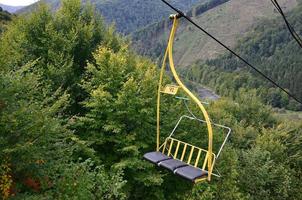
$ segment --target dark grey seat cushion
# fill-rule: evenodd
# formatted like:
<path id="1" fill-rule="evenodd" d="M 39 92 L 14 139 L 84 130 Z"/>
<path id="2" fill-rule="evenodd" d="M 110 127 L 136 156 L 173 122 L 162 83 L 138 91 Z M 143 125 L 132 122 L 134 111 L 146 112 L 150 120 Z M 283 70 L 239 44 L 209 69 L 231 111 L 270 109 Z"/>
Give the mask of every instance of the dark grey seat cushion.
<path id="1" fill-rule="evenodd" d="M 160 152 L 148 152 L 150 153 L 146 153 L 143 157 L 147 160 L 155 164 L 157 164 L 162 161 L 167 160 L 172 158 L 165 155 Z"/>
<path id="2" fill-rule="evenodd" d="M 170 160 L 166 160 L 159 163 L 159 166 L 161 166 L 174 172 L 174 170 L 180 167 L 188 166 L 187 165 L 187 164 L 181 161 L 174 159 L 168 159 Z"/>
<path id="3" fill-rule="evenodd" d="M 199 178 L 203 178 L 207 176 L 209 174 L 205 171 L 201 170 L 201 169 L 190 166 L 184 166 L 186 167 L 177 168 L 175 172 L 175 174 L 176 174 L 180 176 L 193 182 L 197 179 Z"/>

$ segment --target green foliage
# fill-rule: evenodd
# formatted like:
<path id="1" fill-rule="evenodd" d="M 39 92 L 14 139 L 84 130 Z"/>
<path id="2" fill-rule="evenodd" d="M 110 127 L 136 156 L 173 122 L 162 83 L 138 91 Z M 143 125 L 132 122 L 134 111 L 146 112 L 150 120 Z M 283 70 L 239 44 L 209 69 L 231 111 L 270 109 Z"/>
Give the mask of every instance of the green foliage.
<path id="1" fill-rule="evenodd" d="M 1 118 L 0 122 L 1 134 L 1 142 L 2 154 L 9 154 L 13 158 L 12 163 L 16 163 L 17 171 L 21 171 L 28 167 L 37 160 L 47 160 L 47 154 L 52 155 L 53 152 L 49 149 L 47 143 L 53 143 L 59 147 L 62 145 L 62 148 L 66 145 L 61 142 L 56 142 L 61 136 L 68 137 L 68 131 L 60 125 L 59 121 L 53 118 L 53 114 L 61 111 L 52 109 L 55 104 L 66 104 L 66 99 L 64 95 L 59 98 L 57 102 L 45 107 L 44 103 L 45 93 L 39 83 L 40 78 L 24 70 L 27 68 L 32 68 L 35 64 L 29 64 L 28 66 L 24 66 L 22 70 L 5 74 L 1 74 L 1 92 L 0 96 L 1 102 Z M 58 148 L 57 156 L 60 156 L 63 152 Z M 46 147 L 45 151 L 38 151 L 42 147 Z M 56 108 L 61 108 L 61 105 L 57 105 Z"/>
<path id="2" fill-rule="evenodd" d="M 26 179 L 33 179 L 40 184 L 39 191 L 43 194 L 43 198 L 54 196 L 60 199 L 68 199 L 76 197 L 83 200 L 83 194 L 88 199 L 93 199 L 91 197 L 106 199 L 113 199 L 123 197 L 119 190 L 124 184 L 119 173 L 113 173 L 109 176 L 102 168 L 98 166 L 94 167 L 93 163 L 89 162 L 77 163 L 73 163 L 72 159 L 74 150 L 86 148 L 81 145 L 80 141 L 76 140 L 71 131 L 67 130 L 56 117 L 68 102 L 68 96 L 64 94 L 49 98 L 50 94 L 45 92 L 40 83 L 41 77 L 28 72 L 34 67 L 35 63 L 31 63 L 17 71 L 4 74 L 0 74 L 1 91 L 0 96 L 0 128 L 1 132 L 0 137 L 1 150 L 0 157 L 2 166 L 7 157 L 12 173 L 12 177 L 17 185 L 15 189 L 20 193 L 27 192 L 26 197 L 35 196 L 32 188 L 26 184 Z M 16 196 L 21 199 L 25 197 Z M 47 191 L 51 188 L 51 192 Z"/>
<path id="3" fill-rule="evenodd" d="M 106 166 L 115 169 L 123 169 L 127 178 L 128 184 L 129 196 L 137 196 L 136 198 L 143 197 L 135 189 L 135 185 L 157 185 L 162 182 L 160 176 L 156 176 L 147 170 L 151 169 L 146 163 L 141 161 L 142 152 L 148 148 L 154 141 L 152 141 L 155 130 L 153 124 L 154 108 L 157 75 L 154 65 L 148 61 L 137 57 L 131 53 L 124 47 L 116 53 L 110 49 L 102 47 L 96 51 L 94 56 L 95 62 L 88 65 L 86 77 L 83 83 L 85 90 L 89 95 L 84 104 L 88 113 L 83 117 L 79 117 L 77 124 L 81 127 L 78 132 L 80 137 L 90 143 Z"/>
<path id="4" fill-rule="evenodd" d="M 0 42 L 1 47 L 0 54 L 0 64 L 7 69 L 16 68 L 23 65 L 32 60 L 39 59 L 34 69 L 35 72 L 43 76 L 43 81 L 50 85 L 53 91 L 60 87 L 67 89 L 72 97 L 71 108 L 71 112 L 78 108 L 77 101 L 81 100 L 82 93 L 78 85 L 79 82 L 86 66 L 86 62 L 92 59 L 92 53 L 100 43 L 107 44 L 116 49 L 120 48 L 116 44 L 117 39 L 111 31 L 105 31 L 104 25 L 102 20 L 99 16 L 95 15 L 94 9 L 89 5 L 82 10 L 80 1 L 72 0 L 74 1 L 64 1 L 62 7 L 57 13 L 53 14 L 50 11 L 45 5 L 41 5 L 37 12 L 35 12 L 25 17 L 20 17 L 11 24 L 8 31 L 5 32 Z"/>
<path id="5" fill-rule="evenodd" d="M 0 61 L 4 66 L 0 72 L 0 151 L 0 167 L 9 166 L 13 183 L 9 188 L 16 193 L 16 199 L 50 199 L 57 198 L 61 199 L 80 198 L 86 195 L 87 199 L 124 199 L 124 194 L 120 191 L 124 184 L 121 171 L 116 170 L 109 173 L 100 165 L 90 162 L 73 162 L 79 158 L 78 152 L 85 152 L 93 158 L 93 150 L 84 142 L 78 139 L 64 124 L 69 120 L 66 116 L 66 110 L 76 99 L 71 91 L 72 84 L 76 85 L 76 81 L 67 81 L 68 77 L 62 75 L 77 75 L 78 79 L 82 75 L 78 70 L 84 70 L 88 57 L 92 54 L 94 42 L 107 41 L 108 45 L 118 49 L 117 42 L 111 31 L 105 29 L 99 20 L 94 18 L 94 14 L 88 6 L 82 12 L 79 1 L 66 1 L 60 12 L 53 16 L 46 7 L 41 7 L 39 11 L 28 17 L 21 17 L 13 21 L 1 38 L 1 57 Z M 83 54 L 83 58 L 75 57 L 77 53 Z M 1 171 L 1 178 L 7 175 L 5 171 Z"/>
<path id="6" fill-rule="evenodd" d="M 246 191 L 249 195 L 251 199 L 288 199 L 288 192 L 290 189 L 290 176 L 288 167 L 278 163 L 278 164 L 274 162 L 270 156 L 270 152 L 268 152 L 258 148 L 255 148 L 243 153 L 243 164 L 244 166 L 240 172 L 241 174 L 245 174 L 245 176 L 240 178 L 241 186 L 242 190 Z M 251 184 L 251 180 L 253 180 L 253 184 Z"/>
<path id="7" fill-rule="evenodd" d="M 12 20 L 12 16 L 9 12 L 5 11 L 0 7 L 0 34 L 3 32 L 7 23 Z"/>
<path id="8" fill-rule="evenodd" d="M 122 180 L 120 172 L 116 173 L 112 172 L 110 174 L 106 172 L 102 166 L 95 167 L 93 163 L 89 160 L 83 162 L 69 163 L 61 163 L 60 166 L 61 168 L 56 169 L 56 174 L 52 172 L 49 174 L 53 175 L 51 183 L 45 183 L 47 184 L 51 184 L 51 187 L 43 193 L 29 193 L 19 194 L 13 199 L 58 199 L 62 200 L 69 199 L 78 199 L 82 200 L 99 199 L 109 200 L 120 199 L 125 199 L 125 195 L 121 191 L 123 186 L 125 182 Z"/>
<path id="9" fill-rule="evenodd" d="M 51 194 L 58 199 L 88 199 L 86 200 L 95 199 L 102 199 L 106 200 L 121 199 L 125 199 L 125 195 L 121 192 L 123 187 L 125 183 L 122 179 L 122 174 L 118 173 L 111 172 L 110 174 L 106 172 L 104 168 L 99 166 L 95 167 L 91 161 L 87 160 L 88 161 L 77 163 L 72 163 L 65 166 L 57 175 L 64 174 L 64 179 L 61 179 L 59 176 L 53 184 L 57 186 L 56 190 Z"/>

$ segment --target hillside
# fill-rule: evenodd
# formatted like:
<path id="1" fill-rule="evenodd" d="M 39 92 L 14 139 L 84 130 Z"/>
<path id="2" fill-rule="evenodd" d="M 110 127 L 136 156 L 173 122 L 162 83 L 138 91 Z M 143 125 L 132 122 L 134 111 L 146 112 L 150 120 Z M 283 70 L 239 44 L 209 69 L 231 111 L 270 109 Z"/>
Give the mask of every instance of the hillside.
<path id="1" fill-rule="evenodd" d="M 232 0 L 215 7 L 204 13 L 194 16 L 193 15 L 193 20 L 226 44 L 231 47 L 236 46 L 237 39 L 246 36 L 253 26 L 263 20 L 272 18 L 278 16 L 273 7 L 270 1 L 256 0 L 252 1 L 246 0 Z M 200 59 L 207 59 L 214 58 L 226 52 L 225 50 L 219 46 L 208 37 L 204 35 L 198 30 L 185 22 L 181 22 L 180 27 L 176 36 L 175 49 L 175 62 L 181 66 L 187 66 Z M 162 52 L 167 39 L 167 34 L 169 31 L 167 22 L 162 22 L 150 26 L 133 34 L 134 46 L 138 53 L 156 58 L 164 52 Z M 290 10 L 297 5 L 297 0 L 281 0 L 280 3 L 286 11 Z"/>
<path id="2" fill-rule="evenodd" d="M 0 7 L 2 7 L 2 9 L 7 11 L 11 13 L 14 13 L 23 8 L 25 6 L 13 6 L 5 5 L 0 3 Z"/>
<path id="3" fill-rule="evenodd" d="M 302 50 L 293 39 L 280 16 L 272 20 L 265 20 L 253 28 L 253 31 L 249 32 L 246 37 L 240 40 L 235 50 L 251 63 L 285 88 L 289 90 L 300 99 L 302 99 L 302 74 L 301 70 L 302 62 Z M 277 89 L 273 89 L 271 84 L 259 77 L 254 71 L 250 70 L 241 62 L 233 56 L 227 54 L 215 59 L 209 60 L 205 62 L 201 61 L 192 67 L 189 77 L 195 81 L 209 86 L 216 89 L 217 92 L 222 95 L 230 95 L 229 91 L 238 90 L 243 87 L 248 89 L 257 88 L 259 91 L 259 95 L 267 102 L 276 107 L 286 107 L 290 109 L 302 109 L 293 105 L 293 101 L 289 101 L 288 97 Z M 302 32 L 302 4 L 287 14 L 288 18 L 292 25 L 300 35 Z"/>
<path id="4" fill-rule="evenodd" d="M 10 21 L 11 21 L 12 17 L 12 15 L 8 12 L 2 9 L 2 7 L 0 7 L 0 34 L 2 33 L 3 29 L 4 29 L 6 24 Z"/>
<path id="5" fill-rule="evenodd" d="M 101 14 L 105 19 L 107 23 L 114 23 L 118 31 L 125 34 L 128 34 L 147 25 L 151 23 L 157 22 L 161 20 L 165 17 L 169 15 L 172 11 L 160 1 L 148 0 L 114 0 L 110 1 L 106 0 L 83 0 L 83 2 L 91 2 Z M 199 3 L 207 0 L 185 0 L 187 1 L 179 0 L 172 0 L 171 2 L 183 10 L 189 10 L 194 4 Z M 42 0 L 40 1 L 49 4 L 55 10 L 60 7 L 60 0 Z M 22 13 L 29 12 L 35 8 L 39 3 L 34 4 L 21 10 Z"/>

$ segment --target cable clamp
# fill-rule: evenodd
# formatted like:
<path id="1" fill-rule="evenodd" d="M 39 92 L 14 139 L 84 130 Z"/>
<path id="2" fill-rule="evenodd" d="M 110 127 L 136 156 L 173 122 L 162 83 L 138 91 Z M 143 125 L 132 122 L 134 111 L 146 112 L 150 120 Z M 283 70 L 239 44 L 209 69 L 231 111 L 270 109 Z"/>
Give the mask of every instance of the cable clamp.
<path id="1" fill-rule="evenodd" d="M 186 15 L 182 12 L 180 11 L 179 10 L 177 14 L 172 14 L 168 17 L 173 20 L 173 19 L 177 18 L 175 19 L 178 19 L 182 17 Z"/>

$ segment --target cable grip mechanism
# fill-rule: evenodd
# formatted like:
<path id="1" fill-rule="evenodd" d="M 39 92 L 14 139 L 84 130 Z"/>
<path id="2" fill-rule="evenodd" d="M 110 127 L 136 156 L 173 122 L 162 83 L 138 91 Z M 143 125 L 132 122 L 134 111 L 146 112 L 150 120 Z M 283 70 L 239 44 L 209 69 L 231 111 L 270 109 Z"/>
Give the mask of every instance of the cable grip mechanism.
<path id="1" fill-rule="evenodd" d="M 176 18 L 177 19 L 178 19 L 184 16 L 185 16 L 185 14 L 179 11 L 177 14 L 172 14 L 168 17 L 172 20 Z"/>

